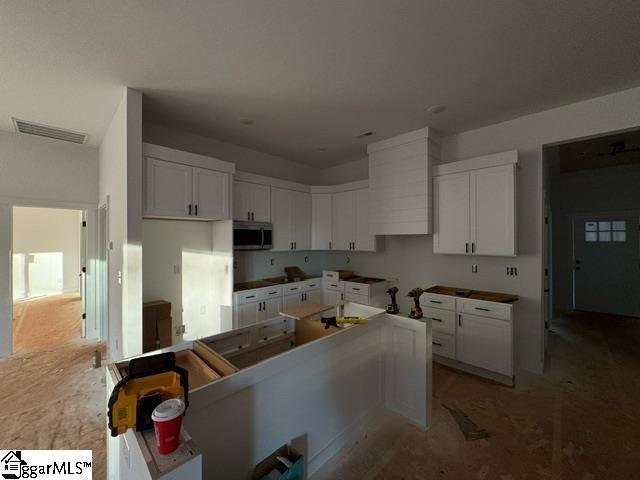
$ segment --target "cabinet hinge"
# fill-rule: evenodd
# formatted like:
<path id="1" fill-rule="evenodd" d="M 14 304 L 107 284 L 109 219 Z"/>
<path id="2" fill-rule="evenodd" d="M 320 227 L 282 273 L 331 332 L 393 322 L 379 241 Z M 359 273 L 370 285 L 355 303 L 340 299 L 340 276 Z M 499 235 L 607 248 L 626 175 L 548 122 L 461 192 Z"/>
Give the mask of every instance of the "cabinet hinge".
<path id="1" fill-rule="evenodd" d="M 86 227 L 87 226 L 87 222 L 86 221 L 82 221 L 82 222 L 81 226 L 84 227 Z"/>
<path id="2" fill-rule="evenodd" d="M 86 273 L 86 267 L 82 267 L 82 273 Z"/>
<path id="3" fill-rule="evenodd" d="M 548 268 L 545 268 L 544 275 L 547 276 L 549 275 L 549 271 Z"/>
<path id="4" fill-rule="evenodd" d="M 82 315 L 82 319 L 86 319 L 86 313 L 83 313 Z"/>
<path id="5" fill-rule="evenodd" d="M 545 224 L 546 224 L 550 223 L 547 221 L 549 220 L 548 217 L 545 217 Z"/>

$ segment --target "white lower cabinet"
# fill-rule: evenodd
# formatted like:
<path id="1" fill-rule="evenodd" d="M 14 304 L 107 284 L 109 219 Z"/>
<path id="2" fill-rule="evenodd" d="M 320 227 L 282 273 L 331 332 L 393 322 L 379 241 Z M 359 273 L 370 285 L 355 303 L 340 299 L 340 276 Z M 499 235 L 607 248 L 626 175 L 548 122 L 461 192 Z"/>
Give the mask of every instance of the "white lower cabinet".
<path id="1" fill-rule="evenodd" d="M 467 314 L 459 314 L 459 322 L 457 340 L 458 359 L 465 363 L 508 376 L 513 376 L 512 331 L 512 321 Z"/>
<path id="2" fill-rule="evenodd" d="M 238 305 L 236 305 L 234 315 L 236 319 L 237 327 L 238 328 L 247 326 L 257 322 L 258 320 L 257 309 L 258 311 L 258 302 L 254 302 L 250 303 Z"/>

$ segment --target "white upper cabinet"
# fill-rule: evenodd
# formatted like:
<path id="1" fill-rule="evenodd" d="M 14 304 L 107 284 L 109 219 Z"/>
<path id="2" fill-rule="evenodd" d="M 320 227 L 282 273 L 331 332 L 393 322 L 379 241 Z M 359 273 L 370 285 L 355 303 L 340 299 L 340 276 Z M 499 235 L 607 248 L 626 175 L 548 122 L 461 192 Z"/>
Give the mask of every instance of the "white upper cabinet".
<path id="1" fill-rule="evenodd" d="M 517 152 L 511 151 L 463 161 L 440 165 L 435 168 L 434 185 L 434 235 L 433 246 L 435 253 L 499 256 L 516 256 L 516 174 Z"/>
<path id="2" fill-rule="evenodd" d="M 438 253 L 461 254 L 469 253 L 470 244 L 469 240 L 470 236 L 470 212 L 469 208 L 470 190 L 470 178 L 467 172 L 434 177 L 434 235 L 433 244 L 434 252 Z"/>
<path id="3" fill-rule="evenodd" d="M 193 184 L 193 216 L 203 219 L 210 220 L 220 220 L 229 218 L 229 175 L 225 173 L 199 168 L 193 168 L 192 172 Z"/>
<path id="4" fill-rule="evenodd" d="M 311 246 L 311 195 L 308 193 L 272 187 L 271 192 L 271 206 L 273 229 L 273 251 L 297 250 L 309 250 Z"/>
<path id="5" fill-rule="evenodd" d="M 183 217 L 190 218 L 192 201 L 192 168 L 188 166 L 165 161 L 153 158 L 146 158 L 146 204 L 145 213 L 151 216 L 179 218 Z"/>
<path id="6" fill-rule="evenodd" d="M 432 130 L 426 128 L 368 145 L 370 210 L 369 221 L 369 232 L 375 235 L 423 234 L 432 234 L 431 175 L 431 165 L 439 159 L 439 143 Z"/>
<path id="7" fill-rule="evenodd" d="M 145 174 L 143 187 L 144 195 L 144 216 L 151 218 L 168 218 L 202 220 L 221 220 L 230 218 L 230 187 L 231 175 L 235 170 L 233 164 L 208 157 L 145 143 L 143 145 Z M 203 168 L 210 166 L 214 168 Z"/>
<path id="8" fill-rule="evenodd" d="M 233 219 L 237 221 L 271 222 L 271 192 L 270 186 L 236 180 L 234 183 L 234 194 Z"/>
<path id="9" fill-rule="evenodd" d="M 315 193 L 311 195 L 312 207 L 312 226 L 311 230 L 312 234 L 311 246 L 312 250 L 327 250 L 333 248 L 332 239 L 332 194 L 328 193 Z"/>
<path id="10" fill-rule="evenodd" d="M 369 190 L 367 189 L 354 190 L 355 213 L 354 250 L 362 251 L 375 251 L 376 247 L 376 241 L 375 236 L 370 234 L 370 229 L 369 220 L 370 216 L 369 207 Z"/>
<path id="11" fill-rule="evenodd" d="M 376 247 L 375 236 L 370 234 L 369 229 L 369 198 L 368 189 L 359 189 L 332 194 L 333 210 L 332 233 L 333 237 L 332 250 L 375 251 Z"/>

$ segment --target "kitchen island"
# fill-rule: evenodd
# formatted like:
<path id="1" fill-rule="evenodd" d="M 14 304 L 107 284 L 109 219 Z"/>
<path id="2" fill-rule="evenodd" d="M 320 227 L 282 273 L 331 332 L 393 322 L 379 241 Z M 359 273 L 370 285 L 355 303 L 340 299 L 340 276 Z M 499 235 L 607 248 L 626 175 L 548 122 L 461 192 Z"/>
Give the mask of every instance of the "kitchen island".
<path id="1" fill-rule="evenodd" d="M 210 378 L 198 384 L 190 383 L 189 406 L 183 424 L 184 441 L 190 447 L 169 462 L 155 455 L 141 433 L 132 430 L 109 440 L 109 479 L 174 478 L 197 479 L 204 478 L 249 479 L 255 465 L 284 444 L 290 444 L 304 455 L 307 475 L 311 475 L 340 450 L 351 445 L 365 434 L 371 421 L 386 408 L 396 411 L 421 428 L 429 427 L 431 411 L 431 326 L 429 321 L 413 320 L 387 313 L 381 309 L 347 302 L 339 315 L 365 317 L 367 323 L 346 328 L 334 328 L 333 333 L 299 343 L 296 338 L 296 323 L 313 321 L 279 317 L 210 337 L 172 347 L 163 351 L 189 352 L 211 369 L 209 377 L 201 372 L 193 378 Z M 108 367 L 108 381 L 112 386 L 120 378 L 128 362 L 124 361 Z M 201 364 L 193 359 L 186 366 L 190 368 L 201 368 Z M 158 461 L 170 466 L 161 470 Z"/>

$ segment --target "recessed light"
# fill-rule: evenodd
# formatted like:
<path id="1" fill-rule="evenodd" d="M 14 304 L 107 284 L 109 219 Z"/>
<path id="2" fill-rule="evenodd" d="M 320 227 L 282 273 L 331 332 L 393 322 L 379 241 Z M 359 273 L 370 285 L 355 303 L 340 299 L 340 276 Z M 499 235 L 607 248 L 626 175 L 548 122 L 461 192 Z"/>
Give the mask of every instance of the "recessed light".
<path id="1" fill-rule="evenodd" d="M 246 125 L 251 125 L 255 122 L 253 120 L 247 117 L 240 117 L 238 120 L 241 124 Z"/>
<path id="2" fill-rule="evenodd" d="M 371 131 L 366 131 L 356 136 L 356 138 L 361 139 L 361 138 L 365 138 L 373 135 L 375 133 Z"/>
<path id="3" fill-rule="evenodd" d="M 426 109 L 429 114 L 436 114 L 444 112 L 446 110 L 446 106 L 444 105 L 432 105 L 434 106 L 430 106 Z"/>

